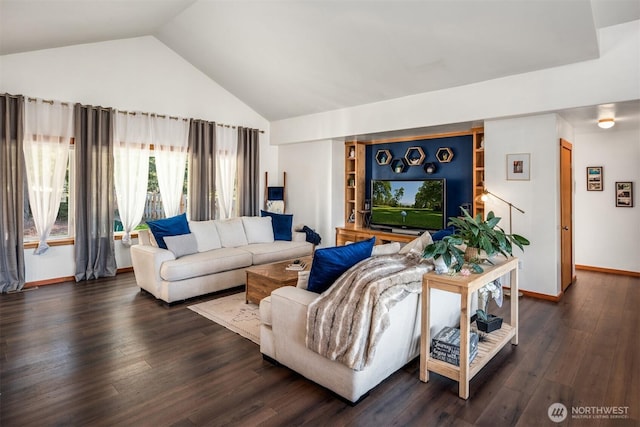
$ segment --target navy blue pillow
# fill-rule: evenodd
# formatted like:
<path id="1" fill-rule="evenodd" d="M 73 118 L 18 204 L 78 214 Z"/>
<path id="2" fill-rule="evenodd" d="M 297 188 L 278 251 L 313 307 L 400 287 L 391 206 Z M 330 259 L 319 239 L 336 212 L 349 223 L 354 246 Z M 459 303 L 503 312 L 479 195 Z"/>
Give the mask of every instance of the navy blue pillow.
<path id="1" fill-rule="evenodd" d="M 270 216 L 272 219 L 272 224 L 274 235 L 274 239 L 277 240 L 292 241 L 292 225 L 293 215 L 287 214 L 279 214 L 261 210 L 261 217 Z"/>
<path id="2" fill-rule="evenodd" d="M 432 240 L 435 241 L 441 240 L 445 237 L 454 233 L 455 233 L 455 227 L 451 226 L 450 227 L 440 230 L 432 234 Z"/>
<path id="3" fill-rule="evenodd" d="M 342 246 L 317 249 L 314 253 L 307 289 L 317 293 L 321 293 L 328 289 L 341 275 L 351 267 L 362 260 L 370 257 L 375 241 L 375 236 L 371 239 Z"/>
<path id="4" fill-rule="evenodd" d="M 188 224 L 185 213 L 173 217 L 152 221 L 146 221 L 157 243 L 159 248 L 168 249 L 164 239 L 165 236 L 174 236 L 178 235 L 189 234 L 190 230 Z"/>

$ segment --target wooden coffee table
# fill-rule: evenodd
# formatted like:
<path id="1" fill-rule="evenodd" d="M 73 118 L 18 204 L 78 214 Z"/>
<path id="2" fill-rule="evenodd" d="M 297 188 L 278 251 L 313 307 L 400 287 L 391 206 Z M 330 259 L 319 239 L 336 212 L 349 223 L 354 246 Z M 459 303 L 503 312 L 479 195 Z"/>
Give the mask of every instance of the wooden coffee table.
<path id="1" fill-rule="evenodd" d="M 273 290 L 285 286 L 295 286 L 298 278 L 298 271 L 286 270 L 286 267 L 294 261 L 294 259 L 290 260 L 250 267 L 246 269 L 246 303 L 252 302 L 258 304 L 260 300 L 270 295 Z M 311 266 L 312 256 L 306 256 L 297 259 L 306 264 L 304 271 L 309 271 Z"/>

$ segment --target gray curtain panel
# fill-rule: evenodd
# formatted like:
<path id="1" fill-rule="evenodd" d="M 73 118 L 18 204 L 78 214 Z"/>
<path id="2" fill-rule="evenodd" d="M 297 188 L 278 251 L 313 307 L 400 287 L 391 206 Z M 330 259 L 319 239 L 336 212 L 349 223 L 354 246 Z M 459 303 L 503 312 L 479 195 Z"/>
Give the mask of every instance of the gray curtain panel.
<path id="1" fill-rule="evenodd" d="M 190 166 L 189 187 L 189 218 L 195 221 L 199 221 L 215 219 L 215 176 L 216 170 L 215 166 L 216 144 L 215 122 L 209 122 L 201 120 L 192 120 L 190 124 L 189 137 L 189 162 Z"/>
<path id="2" fill-rule="evenodd" d="M 76 159 L 75 202 L 75 262 L 76 266 L 75 281 L 80 281 L 115 276 L 117 269 L 114 245 L 114 213 L 115 209 L 113 139 L 113 110 L 109 108 L 86 106 L 75 104 L 75 151 Z"/>
<path id="3" fill-rule="evenodd" d="M 0 234 L 3 238 L 0 245 L 0 286 L 3 293 L 22 289 L 25 283 L 25 271 L 23 241 L 23 227 L 25 202 L 24 197 L 24 188 L 25 174 L 23 145 L 23 111 L 24 97 L 1 94 L 0 99 L 0 145 Z"/>
<path id="4" fill-rule="evenodd" d="M 256 216 L 259 212 L 259 203 L 258 199 L 259 183 L 259 131 L 256 129 L 251 129 L 240 127 L 238 129 L 238 190 L 237 194 L 239 199 L 239 216 Z"/>

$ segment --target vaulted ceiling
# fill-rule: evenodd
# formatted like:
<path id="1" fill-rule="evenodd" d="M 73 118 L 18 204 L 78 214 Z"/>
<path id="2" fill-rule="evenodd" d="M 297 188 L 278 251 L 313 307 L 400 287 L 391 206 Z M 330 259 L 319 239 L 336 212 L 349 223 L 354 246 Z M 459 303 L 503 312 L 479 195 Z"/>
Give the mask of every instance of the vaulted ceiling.
<path id="1" fill-rule="evenodd" d="M 147 35 L 155 37 L 267 119 L 276 120 L 369 103 L 593 59 L 599 56 L 597 28 L 640 19 L 640 2 L 636 0 L 443 0 L 409 1 L 268 1 L 158 0 L 0 0 L 0 54 L 6 54 Z"/>

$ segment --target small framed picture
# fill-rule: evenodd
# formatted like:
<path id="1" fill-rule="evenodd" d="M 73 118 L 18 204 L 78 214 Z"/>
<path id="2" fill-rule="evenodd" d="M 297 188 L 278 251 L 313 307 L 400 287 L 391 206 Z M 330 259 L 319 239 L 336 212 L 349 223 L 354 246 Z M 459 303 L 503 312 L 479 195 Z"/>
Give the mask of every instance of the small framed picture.
<path id="1" fill-rule="evenodd" d="M 603 191 L 603 167 L 599 166 L 592 166 L 586 168 L 587 182 L 587 191 Z"/>
<path id="2" fill-rule="evenodd" d="M 616 198 L 616 207 L 633 207 L 633 182 L 616 182 L 615 186 Z"/>
<path id="3" fill-rule="evenodd" d="M 523 154 L 507 154 L 507 180 L 530 180 L 530 153 L 525 153 Z"/>

